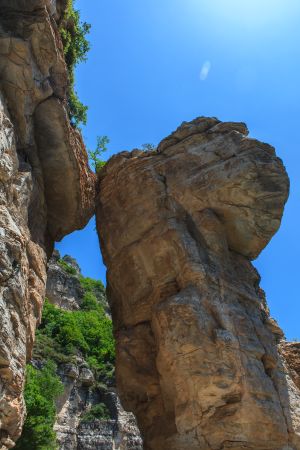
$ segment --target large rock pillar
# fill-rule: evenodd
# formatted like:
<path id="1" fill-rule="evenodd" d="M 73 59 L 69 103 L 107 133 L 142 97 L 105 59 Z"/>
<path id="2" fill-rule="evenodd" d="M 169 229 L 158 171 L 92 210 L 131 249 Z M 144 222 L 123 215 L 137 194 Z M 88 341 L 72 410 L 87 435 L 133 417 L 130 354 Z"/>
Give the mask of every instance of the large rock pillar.
<path id="1" fill-rule="evenodd" d="M 263 293 L 259 286 L 260 277 L 251 263 L 268 243 L 279 227 L 289 188 L 289 181 L 283 165 L 271 146 L 249 138 L 246 126 L 241 123 L 223 123 L 214 118 L 199 118 L 181 126 L 152 152 L 123 152 L 113 157 L 102 171 L 100 177 L 100 192 L 97 203 L 98 227 L 104 259 L 107 267 L 108 292 L 114 321 L 117 346 L 117 382 L 123 405 L 136 414 L 145 442 L 145 450 L 253 449 L 268 450 L 299 449 L 300 392 L 287 373 L 276 346 L 283 333 L 269 316 Z"/>

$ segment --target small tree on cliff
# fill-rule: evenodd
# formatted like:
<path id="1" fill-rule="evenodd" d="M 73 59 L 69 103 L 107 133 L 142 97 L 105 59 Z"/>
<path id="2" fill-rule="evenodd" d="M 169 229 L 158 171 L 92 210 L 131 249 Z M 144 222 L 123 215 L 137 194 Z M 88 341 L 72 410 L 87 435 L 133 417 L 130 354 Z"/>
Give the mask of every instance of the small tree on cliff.
<path id="1" fill-rule="evenodd" d="M 106 162 L 102 158 L 103 154 L 107 151 L 107 145 L 108 145 L 110 141 L 108 137 L 106 136 L 98 136 L 97 139 L 97 143 L 96 148 L 94 151 L 90 150 L 88 152 L 89 157 L 92 162 L 93 165 L 96 173 L 98 173 L 103 166 L 104 166 Z"/>
<path id="2" fill-rule="evenodd" d="M 144 143 L 146 144 L 142 144 L 142 150 L 145 151 L 156 151 L 157 149 L 157 148 L 154 144 L 150 143 Z"/>

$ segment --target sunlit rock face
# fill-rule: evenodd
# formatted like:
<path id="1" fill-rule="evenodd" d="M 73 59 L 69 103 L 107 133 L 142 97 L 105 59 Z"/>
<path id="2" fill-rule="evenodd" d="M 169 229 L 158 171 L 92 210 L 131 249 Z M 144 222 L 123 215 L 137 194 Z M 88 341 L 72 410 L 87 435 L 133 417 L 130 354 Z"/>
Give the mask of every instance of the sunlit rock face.
<path id="1" fill-rule="evenodd" d="M 51 254 L 54 242 L 73 230 L 83 227 L 93 213 L 94 205 L 95 180 L 87 165 L 87 156 L 79 133 L 70 126 L 66 108 L 67 71 L 63 56 L 63 50 L 58 31 L 58 25 L 64 2 L 44 0 L 0 0 L 0 210 L 0 418 L 0 450 L 11 448 L 20 434 L 24 418 L 24 408 L 22 394 L 26 359 L 30 359 L 36 325 L 40 319 L 45 290 L 47 255 Z"/>
<path id="2" fill-rule="evenodd" d="M 300 394 L 295 382 L 285 374 L 284 363 L 276 346 L 282 337 L 282 331 L 269 316 L 263 293 L 259 287 L 260 277 L 250 261 L 258 256 L 279 227 L 289 188 L 289 181 L 283 165 L 271 146 L 247 137 L 248 131 L 244 123 L 224 123 L 214 118 L 199 118 L 189 123 L 184 123 L 152 152 L 122 152 L 111 159 L 100 174 L 100 191 L 97 201 L 97 224 L 107 270 L 108 291 L 115 327 L 117 346 L 117 383 L 123 405 L 137 416 L 147 450 L 243 449 L 284 450 L 300 448 Z"/>
<path id="3" fill-rule="evenodd" d="M 71 311 L 79 309 L 84 295 L 84 291 L 80 283 L 79 277 L 81 272 L 76 260 L 67 255 L 61 259 L 59 252 L 56 249 L 48 262 L 46 292 L 46 296 L 49 302 L 63 309 Z M 71 274 L 64 270 L 60 263 L 61 260 L 67 263 L 74 263 L 70 266 L 75 272 Z"/>

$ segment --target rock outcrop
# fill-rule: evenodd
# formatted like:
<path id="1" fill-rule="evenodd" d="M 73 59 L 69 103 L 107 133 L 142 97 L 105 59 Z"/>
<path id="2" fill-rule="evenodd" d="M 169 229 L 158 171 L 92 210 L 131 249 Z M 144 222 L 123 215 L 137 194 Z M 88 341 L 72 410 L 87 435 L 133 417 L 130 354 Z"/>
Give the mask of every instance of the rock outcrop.
<path id="1" fill-rule="evenodd" d="M 280 351 L 283 356 L 285 363 L 287 371 L 290 377 L 300 390 L 300 342 L 285 342 L 283 341 L 280 346 Z M 300 405 L 295 404 L 295 408 L 297 406 L 299 409 Z"/>
<path id="2" fill-rule="evenodd" d="M 94 378 L 92 373 L 88 368 L 84 366 L 84 360 L 76 364 L 63 366 L 59 367 L 59 374 L 64 386 L 64 391 L 57 401 L 57 419 L 54 429 L 56 431 L 59 448 L 61 450 L 143 450 L 142 440 L 133 414 L 124 410 L 116 393 L 112 386 L 106 391 L 98 387 L 97 382 Z M 84 416 L 91 408 L 100 403 L 105 404 L 108 409 L 110 418 L 105 419 L 96 419 L 85 421 Z"/>
<path id="3" fill-rule="evenodd" d="M 219 450 L 223 449 L 300 450 L 300 394 L 296 379 L 289 376 L 278 346 L 283 334 L 275 321 L 270 319 L 263 292 L 259 287 L 260 277 L 250 261 L 258 256 L 279 227 L 289 188 L 289 181 L 283 165 L 271 146 L 247 137 L 248 131 L 244 123 L 224 123 L 214 118 L 199 118 L 189 123 L 184 123 L 158 146 L 157 151 L 144 152 L 140 151 L 124 152 L 112 157 L 100 174 L 100 192 L 97 201 L 97 225 L 107 272 L 109 301 L 111 306 L 117 344 L 117 384 L 123 406 L 136 415 L 145 441 L 144 450 Z"/>
<path id="4" fill-rule="evenodd" d="M 48 263 L 47 277 L 46 292 L 46 296 L 51 303 L 61 308 L 68 310 L 79 310 L 84 293 L 78 277 L 80 274 L 80 269 L 75 260 L 67 255 L 61 259 L 58 251 L 54 251 L 54 252 Z M 62 263 L 66 263 L 68 268 L 70 268 L 68 273 L 64 268 Z"/>
<path id="5" fill-rule="evenodd" d="M 47 255 L 52 253 L 53 243 L 72 231 L 84 226 L 94 211 L 95 180 L 87 165 L 87 157 L 80 134 L 70 126 L 66 107 L 66 94 L 68 79 L 58 27 L 59 20 L 66 2 L 43 0 L 0 0 L 0 196 L 1 200 L 0 227 L 0 428 L 0 448 L 4 450 L 12 447 L 20 434 L 24 417 L 23 393 L 25 360 L 30 360 L 36 326 L 40 319 L 45 292 Z"/>

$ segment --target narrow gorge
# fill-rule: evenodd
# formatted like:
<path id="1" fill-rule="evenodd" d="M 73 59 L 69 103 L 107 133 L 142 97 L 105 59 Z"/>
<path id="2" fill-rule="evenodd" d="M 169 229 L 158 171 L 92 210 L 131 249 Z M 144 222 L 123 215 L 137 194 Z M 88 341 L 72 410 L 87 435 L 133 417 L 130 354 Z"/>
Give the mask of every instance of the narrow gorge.
<path id="1" fill-rule="evenodd" d="M 0 450 L 12 449 L 20 438 L 26 417 L 24 398 L 26 363 L 34 370 L 42 371 L 52 357 L 62 388 L 56 402 L 55 430 L 59 450 L 70 450 L 300 450 L 300 343 L 287 343 L 278 324 L 271 318 L 258 273 L 252 264 L 279 228 L 289 192 L 289 180 L 283 164 L 271 146 L 249 137 L 246 124 L 203 117 L 182 124 L 156 147 L 147 151 L 136 150 L 116 154 L 95 174 L 89 167 L 86 149 L 71 106 L 70 79 L 73 75 L 67 64 L 61 28 L 74 26 L 73 20 L 65 21 L 66 13 L 71 3 L 66 0 L 0 0 L 0 384 Z M 116 380 L 112 374 L 107 379 L 101 370 L 112 366 L 114 355 L 99 356 L 102 343 L 90 354 L 87 346 L 60 348 L 59 359 L 52 352 L 55 335 L 47 320 L 52 313 L 63 320 L 56 326 L 58 336 L 64 320 L 75 312 L 100 321 L 112 344 L 111 316 L 116 347 Z M 55 243 L 74 231 L 84 228 L 95 212 L 102 255 L 107 268 L 107 288 L 85 281 L 76 262 L 70 257 L 61 258 L 54 250 Z M 55 450 L 51 448 L 33 446 L 31 450 Z M 87 323 L 84 330 L 91 330 L 93 326 Z M 35 345 L 36 329 L 40 325 Z"/>

